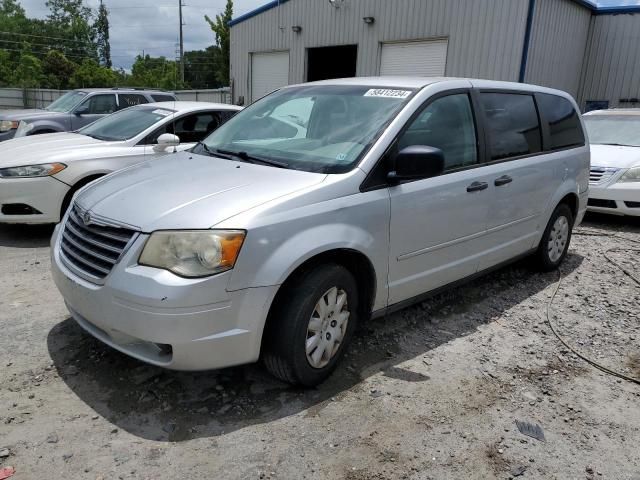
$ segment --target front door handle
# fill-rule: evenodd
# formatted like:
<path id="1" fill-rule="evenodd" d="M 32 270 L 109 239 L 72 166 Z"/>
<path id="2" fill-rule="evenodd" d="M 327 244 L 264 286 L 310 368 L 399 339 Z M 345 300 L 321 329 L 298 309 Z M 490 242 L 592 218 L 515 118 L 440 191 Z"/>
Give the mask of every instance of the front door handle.
<path id="1" fill-rule="evenodd" d="M 467 187 L 467 192 L 474 192 L 484 190 L 488 188 L 488 183 L 486 182 L 481 182 L 475 181 Z"/>
<path id="2" fill-rule="evenodd" d="M 511 177 L 507 175 L 503 175 L 495 180 L 494 184 L 496 185 L 494 186 L 502 186 L 510 183 L 513 181 L 512 177 Z"/>

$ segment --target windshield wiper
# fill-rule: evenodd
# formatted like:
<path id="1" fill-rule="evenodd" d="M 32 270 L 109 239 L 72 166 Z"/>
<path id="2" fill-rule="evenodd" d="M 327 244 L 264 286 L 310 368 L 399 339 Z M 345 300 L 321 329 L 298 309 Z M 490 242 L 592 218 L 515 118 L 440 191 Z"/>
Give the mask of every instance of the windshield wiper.
<path id="1" fill-rule="evenodd" d="M 594 143 L 594 144 L 610 146 L 636 146 L 634 145 L 625 144 L 617 143 L 612 143 L 606 142 L 608 143 Z"/>
<path id="2" fill-rule="evenodd" d="M 248 154 L 246 151 L 242 151 L 236 152 L 230 150 L 220 149 L 216 149 L 215 153 L 226 156 L 234 157 L 246 162 L 257 164 L 261 164 L 275 167 L 280 168 L 289 168 L 289 164 L 282 162 L 266 158 Z"/>
<path id="3" fill-rule="evenodd" d="M 92 134 L 76 132 L 83 135 L 102 141 L 115 141 L 114 139 L 98 135 Z"/>
<path id="4" fill-rule="evenodd" d="M 204 150 L 204 152 L 210 156 L 215 156 L 215 152 L 212 151 L 204 142 L 200 141 L 198 141 L 195 146 L 194 149 L 199 146 Z"/>

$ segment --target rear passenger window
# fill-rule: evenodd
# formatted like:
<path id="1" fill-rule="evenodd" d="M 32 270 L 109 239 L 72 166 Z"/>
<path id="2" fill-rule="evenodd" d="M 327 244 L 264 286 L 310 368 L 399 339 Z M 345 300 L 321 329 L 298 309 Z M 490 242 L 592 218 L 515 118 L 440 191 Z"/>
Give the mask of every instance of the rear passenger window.
<path id="1" fill-rule="evenodd" d="M 554 150 L 577 146 L 581 146 L 585 144 L 585 140 L 584 135 L 578 115 L 572 104 L 565 98 L 549 94 L 537 94 L 536 97 L 542 118 L 548 123 L 549 135 L 549 145 L 545 145 L 547 150 Z"/>
<path id="2" fill-rule="evenodd" d="M 146 104 L 148 102 L 145 96 L 138 94 L 119 94 L 119 109 L 122 109 L 141 104 Z"/>
<path id="3" fill-rule="evenodd" d="M 526 94 L 496 93 L 480 93 L 481 103 L 484 109 L 489 137 L 489 150 L 491 160 L 501 160 L 540 152 L 542 151 L 541 130 L 533 96 Z"/>
<path id="4" fill-rule="evenodd" d="M 444 153 L 445 165 L 445 170 L 449 170 L 476 164 L 478 160 L 476 135 L 474 119 L 468 94 L 454 94 L 436 99 L 425 108 L 411 124 L 398 141 L 398 149 L 401 150 L 406 147 L 416 145 L 424 145 L 441 149 Z"/>

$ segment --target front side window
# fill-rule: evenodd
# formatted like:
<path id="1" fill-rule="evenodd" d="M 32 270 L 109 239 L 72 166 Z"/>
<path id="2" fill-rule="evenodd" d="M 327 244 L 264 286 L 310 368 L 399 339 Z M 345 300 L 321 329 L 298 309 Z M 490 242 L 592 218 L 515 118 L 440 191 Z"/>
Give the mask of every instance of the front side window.
<path id="1" fill-rule="evenodd" d="M 65 94 L 59 98 L 47 107 L 46 106 L 46 110 L 60 113 L 69 112 L 84 99 L 87 95 L 85 92 L 73 91 Z"/>
<path id="2" fill-rule="evenodd" d="M 480 93 L 480 99 L 485 115 L 487 127 L 489 132 L 489 151 L 491 160 L 501 160 L 541 152 L 542 148 L 541 131 L 533 96 L 528 94 L 502 93 Z"/>
<path id="3" fill-rule="evenodd" d="M 90 97 L 85 103 L 89 108 L 86 114 L 109 114 L 115 112 L 117 108 L 115 95 L 111 94 L 102 94 Z"/>
<path id="4" fill-rule="evenodd" d="M 547 149 L 554 150 L 584 145 L 585 140 L 584 135 L 578 114 L 572 104 L 565 98 L 549 94 L 537 94 L 536 97 L 540 111 L 548 126 L 550 145 L 546 146 Z"/>
<path id="5" fill-rule="evenodd" d="M 239 157 L 232 153 L 241 153 L 243 158 L 268 160 L 283 167 L 315 172 L 340 173 L 351 170 L 390 122 L 404 106 L 414 91 L 407 88 L 380 88 L 373 86 L 341 85 L 309 85 L 283 89 L 265 97 L 237 114 L 204 141 L 206 148 L 196 149 L 196 153 L 218 154 L 235 159 Z"/>
<path id="6" fill-rule="evenodd" d="M 137 105 L 149 103 L 145 96 L 138 94 L 119 94 L 119 109 L 122 109 Z"/>
<path id="7" fill-rule="evenodd" d="M 478 163 L 476 130 L 470 100 L 468 94 L 455 94 L 436 99 L 427 106 L 410 125 L 398 140 L 398 151 L 408 146 L 423 145 L 438 148 L 444 152 L 445 170 L 449 170 L 472 165 Z"/>
<path id="8" fill-rule="evenodd" d="M 153 145 L 157 144 L 158 137 L 163 134 L 168 133 L 177 135 L 182 143 L 193 143 L 201 141 L 209 134 L 215 130 L 223 123 L 218 112 L 199 112 L 182 117 L 168 123 L 159 128 L 147 136 L 144 143 L 148 145 Z"/>
<path id="9" fill-rule="evenodd" d="M 601 114 L 596 115 L 586 115 L 582 117 L 589 136 L 589 140 L 590 144 L 615 145 L 640 147 L 640 115 L 620 114 Z"/>
<path id="10" fill-rule="evenodd" d="M 150 106 L 143 106 L 120 111 L 106 117 L 102 118 L 78 131 L 79 134 L 106 141 L 122 141 L 130 139 L 138 135 L 159 122 L 175 113 L 175 111 L 168 109 L 163 109 Z"/>

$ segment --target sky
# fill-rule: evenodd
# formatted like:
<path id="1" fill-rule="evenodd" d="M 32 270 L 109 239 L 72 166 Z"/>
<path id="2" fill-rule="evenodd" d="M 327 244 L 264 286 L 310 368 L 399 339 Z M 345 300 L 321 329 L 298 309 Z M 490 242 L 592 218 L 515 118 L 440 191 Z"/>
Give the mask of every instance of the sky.
<path id="1" fill-rule="evenodd" d="M 129 0 L 103 0 L 110 13 L 110 35 L 113 66 L 129 70 L 136 56 L 144 52 L 153 56 L 163 55 L 169 58 L 175 58 L 178 39 L 178 0 L 141 0 L 133 2 Z M 214 43 L 214 35 L 204 19 L 205 14 L 213 18 L 224 9 L 227 0 L 183 0 L 184 32 L 185 50 L 202 49 Z M 29 16 L 36 17 L 45 17 L 48 13 L 44 0 L 19 0 Z M 268 0 L 234 0 L 234 18 L 269 2 Z M 598 0 L 598 6 L 640 5 L 640 0 Z M 85 0 L 86 4 L 97 11 L 99 0 Z"/>

